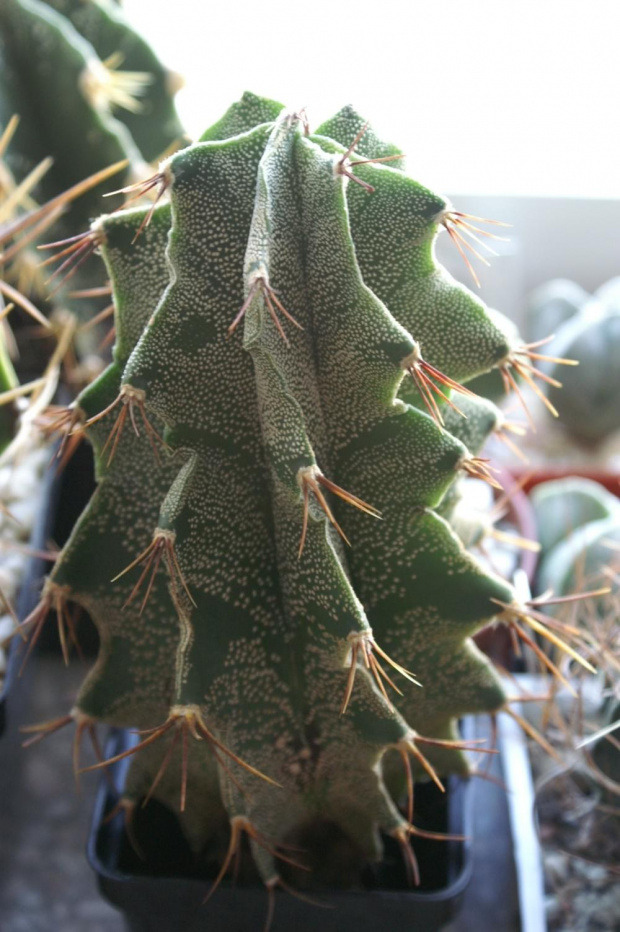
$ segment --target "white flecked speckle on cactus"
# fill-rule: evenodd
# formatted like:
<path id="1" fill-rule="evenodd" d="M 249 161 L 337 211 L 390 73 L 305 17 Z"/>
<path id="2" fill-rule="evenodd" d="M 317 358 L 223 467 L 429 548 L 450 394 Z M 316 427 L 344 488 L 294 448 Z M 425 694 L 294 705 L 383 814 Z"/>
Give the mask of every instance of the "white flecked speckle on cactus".
<path id="1" fill-rule="evenodd" d="M 366 858 L 380 858 L 379 831 L 407 838 L 407 771 L 435 779 L 468 766 L 455 724 L 462 713 L 498 711 L 505 701 L 499 678 L 469 637 L 515 597 L 509 584 L 482 569 L 437 510 L 463 469 L 475 469 L 472 454 L 499 419 L 492 405 L 462 396 L 472 420 L 469 431 L 451 431 L 460 390 L 458 383 L 505 361 L 513 349 L 482 303 L 440 269 L 432 245 L 450 205 L 406 176 L 393 158 L 399 151 L 380 142 L 350 107 L 311 136 L 302 115 L 286 114 L 278 105 L 246 94 L 201 141 L 165 160 L 155 185 L 166 198 L 155 207 L 130 209 L 99 219 L 96 226 L 114 295 L 117 340 L 113 365 L 78 399 L 85 430 L 95 449 L 99 485 L 48 581 L 90 612 L 101 634 L 101 654 L 78 696 L 74 717 L 149 730 L 133 758 L 124 801 L 129 808 L 149 793 L 175 809 L 194 849 L 201 850 L 226 817 L 232 826 L 230 854 L 245 831 L 264 883 L 278 883 L 277 849 L 312 821 L 333 821 Z"/>

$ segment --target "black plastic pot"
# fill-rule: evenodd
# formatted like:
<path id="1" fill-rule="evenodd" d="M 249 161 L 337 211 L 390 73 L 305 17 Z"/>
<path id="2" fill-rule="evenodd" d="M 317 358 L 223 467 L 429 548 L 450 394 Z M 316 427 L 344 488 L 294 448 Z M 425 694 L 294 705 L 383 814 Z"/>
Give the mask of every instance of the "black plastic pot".
<path id="1" fill-rule="evenodd" d="M 108 781 L 102 780 L 95 806 L 87 850 L 88 859 L 97 876 L 100 891 L 109 902 L 124 913 L 129 932 L 254 932 L 263 928 L 267 909 L 267 896 L 263 886 L 236 886 L 225 880 L 207 905 L 201 906 L 213 878 L 196 876 L 190 855 L 170 814 L 153 803 L 140 812 L 141 825 L 136 825 L 140 847 L 150 860 L 141 862 L 126 836 L 122 814 L 106 820 L 117 802 L 129 764 L 128 758 L 109 768 L 116 794 Z M 401 854 L 394 840 L 387 838 L 385 860 L 362 877 L 363 889 L 354 891 L 321 891 L 315 897 L 333 908 L 320 909 L 278 890 L 273 931 L 316 932 L 375 931 L 383 926 L 391 932 L 436 932 L 457 915 L 472 872 L 471 842 L 415 840 L 414 846 L 420 865 L 424 888 L 409 889 Z M 468 783 L 458 778 L 449 778 L 446 794 L 441 794 L 432 784 L 416 786 L 416 822 L 420 827 L 441 832 L 471 835 L 467 803 Z M 133 735 L 122 731 L 112 731 L 105 757 L 120 753 L 136 741 Z"/>
<path id="2" fill-rule="evenodd" d="M 6 726 L 6 705 L 8 696 L 12 686 L 13 679 L 15 675 L 17 648 L 15 643 L 11 642 L 8 651 L 7 663 L 5 672 L 0 689 L 0 737 L 3 734 Z"/>

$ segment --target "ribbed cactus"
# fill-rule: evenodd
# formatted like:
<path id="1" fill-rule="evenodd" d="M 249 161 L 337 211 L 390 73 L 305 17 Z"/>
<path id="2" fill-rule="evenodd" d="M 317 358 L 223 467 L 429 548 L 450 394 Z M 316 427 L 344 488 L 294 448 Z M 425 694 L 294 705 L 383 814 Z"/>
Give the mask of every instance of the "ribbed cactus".
<path id="1" fill-rule="evenodd" d="M 433 243 L 442 225 L 458 238 L 465 218 L 401 170 L 397 149 L 381 142 L 350 107 L 310 136 L 303 114 L 287 114 L 275 103 L 247 95 L 200 142 L 167 159 L 147 187 L 165 195 L 161 203 L 104 216 L 92 228 L 113 285 L 117 339 L 112 366 L 80 397 L 75 414 L 96 450 L 98 488 L 46 584 L 40 609 L 30 621 L 40 626 L 48 607 L 57 607 L 64 639 L 74 634 L 66 600 L 85 606 L 101 633 L 101 651 L 71 713 L 80 733 L 99 722 L 145 730 L 134 755 L 123 802 L 129 811 L 143 796 L 155 796 L 177 811 L 192 847 L 201 851 L 228 818 L 232 835 L 222 874 L 246 831 L 261 878 L 271 889 L 279 882 L 278 855 L 310 822 L 335 822 L 365 859 L 381 857 L 380 829 L 405 843 L 411 828 L 398 805 L 406 795 L 408 777 L 468 771 L 454 721 L 464 713 L 493 712 L 506 707 L 500 681 L 469 636 L 499 613 L 518 628 L 516 598 L 509 584 L 481 569 L 437 510 L 462 472 L 488 475 L 488 468 L 456 435 L 478 447 L 499 419 L 491 405 L 459 392 L 459 383 L 497 365 L 507 375 L 525 349 L 510 346 L 479 300 L 435 263 Z M 447 405 L 462 405 L 467 421 Z"/>
<path id="2" fill-rule="evenodd" d="M 20 121 L 0 169 L 0 190 L 7 181 L 19 196 L 14 198 L 14 209 L 31 209 L 34 199 L 45 202 L 113 163 L 125 162 L 115 187 L 146 177 L 150 172 L 148 161 L 162 156 L 174 144 L 181 144 L 182 130 L 171 98 L 179 83 L 161 65 L 147 44 L 128 26 L 118 5 L 102 0 L 48 0 L 2 0 L 0 7 L 0 61 L 3 76 L 0 88 L 0 127 L 5 128 L 16 115 Z M 54 240 L 87 229 L 91 219 L 102 211 L 101 194 L 110 189 L 98 184 L 77 202 L 47 217 L 56 222 Z M 37 267 L 42 258 L 32 249 L 22 248 L 14 263 L 29 270 L 28 292 L 33 284 L 37 300 L 46 296 L 45 271 Z M 101 307 L 92 295 L 71 300 L 71 308 L 81 319 L 89 319 Z M 81 269 L 67 281 L 74 290 L 101 285 L 92 268 Z M 53 304 L 67 304 L 67 290 L 54 281 Z M 122 204 L 121 197 L 107 201 L 110 210 Z M 38 241 L 45 240 L 42 224 Z M 20 269 L 10 269 L 14 277 Z"/>

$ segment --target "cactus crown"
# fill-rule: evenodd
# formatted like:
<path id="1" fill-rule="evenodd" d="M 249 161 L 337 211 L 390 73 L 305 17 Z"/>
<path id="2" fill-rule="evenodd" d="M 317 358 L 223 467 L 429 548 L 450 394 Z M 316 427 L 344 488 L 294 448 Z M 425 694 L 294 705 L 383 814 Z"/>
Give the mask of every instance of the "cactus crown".
<path id="1" fill-rule="evenodd" d="M 466 551 L 449 523 L 455 484 L 464 471 L 484 474 L 488 467 L 475 455 L 500 418 L 493 406 L 466 393 L 459 384 L 510 359 L 512 348 L 479 299 L 451 278 L 433 257 L 438 229 L 462 221 L 447 202 L 404 174 L 396 147 L 383 143 L 350 107 L 310 134 L 303 114 L 287 114 L 278 103 L 246 94 L 200 141 L 167 159 L 147 188 L 166 195 L 158 202 L 104 216 L 93 225 L 113 289 L 117 338 L 112 365 L 81 395 L 76 412 L 96 452 L 98 487 L 45 587 L 48 602 L 70 598 L 88 609 L 102 636 L 99 660 L 83 685 L 73 714 L 80 727 L 100 721 L 147 730 L 131 762 L 125 804 L 155 795 L 177 812 L 192 846 L 200 851 L 227 817 L 232 827 L 229 858 L 245 830 L 263 882 L 278 883 L 278 850 L 315 819 L 335 822 L 364 858 L 380 858 L 379 830 L 404 840 L 410 831 L 411 811 L 398 808 L 412 777 L 468 771 L 454 720 L 463 713 L 498 711 L 505 701 L 498 677 L 469 636 L 516 600 L 509 584 L 488 572 Z"/>

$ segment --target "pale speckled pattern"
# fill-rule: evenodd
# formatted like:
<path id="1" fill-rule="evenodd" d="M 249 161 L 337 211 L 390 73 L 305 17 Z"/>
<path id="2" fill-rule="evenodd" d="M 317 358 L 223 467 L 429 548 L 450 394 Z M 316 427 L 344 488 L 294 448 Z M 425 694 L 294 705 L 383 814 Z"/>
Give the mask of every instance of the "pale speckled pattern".
<path id="1" fill-rule="evenodd" d="M 410 321 L 434 312 L 436 298 L 464 336 L 443 342 L 450 375 L 487 369 L 506 348 L 479 302 L 434 270 L 429 275 L 412 263 L 405 283 L 393 293 L 416 295 L 415 315 L 407 317 L 369 286 L 355 235 L 353 184 L 338 172 L 343 148 L 321 137 L 305 138 L 298 119 L 286 116 L 223 141 L 200 142 L 167 160 L 170 206 L 159 207 L 142 237 L 131 243 L 145 211 L 135 209 L 103 220 L 104 255 L 115 289 L 118 343 L 113 367 L 80 400 L 89 416 L 104 409 L 123 390 L 143 392 L 149 418 L 176 452 L 157 467 L 138 414 L 139 437 L 127 422 L 112 464 L 101 448 L 122 403 L 92 428 L 101 485 L 53 574 L 92 612 L 103 637 L 104 650 L 77 703 L 94 718 L 152 728 L 171 715 L 199 715 L 222 744 L 281 785 L 276 788 L 224 758 L 215 766 L 205 742 L 191 741 L 187 812 L 181 816 L 194 848 L 201 848 L 225 806 L 229 818 L 245 817 L 271 844 L 286 841 L 307 819 L 327 818 L 337 823 L 367 857 L 380 857 L 377 831 L 404 830 L 406 822 L 383 783 L 380 763 L 386 750 L 411 737 L 411 727 L 431 737 L 452 737 L 454 717 L 465 711 L 495 710 L 504 700 L 497 678 L 467 637 L 493 615 L 492 597 L 511 601 L 511 587 L 484 572 L 462 546 L 447 522 L 432 511 L 457 477 L 467 449 L 459 439 L 398 398 L 405 376 L 401 363 L 416 347 Z M 142 616 L 138 600 L 122 609 L 140 573 L 137 568 L 113 584 L 107 581 L 148 546 L 156 526 L 172 536 L 178 563 L 192 598 L 167 586 L 163 563 Z M 422 689 L 393 673 L 404 693 L 389 706 L 360 657 L 348 710 L 341 716 L 350 659 L 350 634 L 369 639 L 373 636 L 390 655 L 421 677 Z M 346 549 L 311 492 L 305 551 L 297 556 L 305 511 L 299 471 L 318 467 L 329 479 L 382 511 L 381 521 L 335 498 L 329 502 L 353 547 Z M 417 188 L 401 212 L 430 256 L 438 198 Z M 128 793 L 135 798 L 148 789 L 175 732 L 135 758 Z M 378 191 L 385 180 L 393 195 L 414 185 L 397 169 L 365 165 Z M 157 786 L 156 795 L 178 810 L 179 780 L 177 767 Z M 428 754 L 442 770 L 466 768 L 460 752 L 439 748 Z M 252 842 L 253 854 L 265 882 L 278 875 L 272 853 Z M 281 316 L 285 341 L 269 314 L 270 288 L 303 330 Z M 226 331 L 249 294 L 243 335 Z M 359 222 L 360 252 L 371 250 L 364 223 Z M 385 200 L 383 222 L 393 225 L 399 217 Z M 377 247 L 383 262 L 388 255 L 377 231 Z M 434 322 L 424 333 L 431 346 Z"/>

